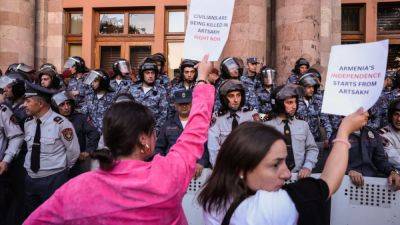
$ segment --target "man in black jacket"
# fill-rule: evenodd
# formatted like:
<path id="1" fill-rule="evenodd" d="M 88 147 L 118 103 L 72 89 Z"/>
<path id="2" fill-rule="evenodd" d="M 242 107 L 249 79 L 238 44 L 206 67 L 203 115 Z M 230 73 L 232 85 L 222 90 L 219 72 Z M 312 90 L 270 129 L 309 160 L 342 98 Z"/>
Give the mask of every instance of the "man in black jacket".
<path id="1" fill-rule="evenodd" d="M 52 101 L 54 107 L 56 112 L 58 112 L 70 120 L 74 127 L 77 135 L 81 151 L 78 161 L 70 171 L 70 178 L 74 177 L 82 173 L 86 172 L 90 170 L 90 160 L 89 153 L 97 149 L 98 144 L 100 137 L 100 135 L 90 121 L 88 117 L 83 114 L 76 112 L 74 108 L 74 101 L 68 93 L 64 91 L 57 94 L 53 96 Z"/>
<path id="2" fill-rule="evenodd" d="M 191 108 L 192 95 L 191 90 L 186 90 L 182 89 L 175 92 L 174 95 L 174 102 L 176 111 L 175 115 L 167 120 L 163 128 L 161 129 L 160 134 L 157 139 L 155 150 L 154 154 L 160 154 L 164 156 L 168 153 L 170 148 L 174 145 L 185 127 L 188 121 L 189 116 Z M 195 178 L 201 175 L 203 168 L 209 167 L 209 160 L 208 151 L 205 143 L 205 150 L 203 154 L 202 158 L 197 161 Z"/>

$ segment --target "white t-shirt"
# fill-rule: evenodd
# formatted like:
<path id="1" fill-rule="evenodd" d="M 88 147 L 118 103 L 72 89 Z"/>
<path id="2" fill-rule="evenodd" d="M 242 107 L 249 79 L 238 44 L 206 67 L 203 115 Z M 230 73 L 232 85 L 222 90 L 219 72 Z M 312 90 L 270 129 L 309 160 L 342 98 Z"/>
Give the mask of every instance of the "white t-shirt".
<path id="1" fill-rule="evenodd" d="M 101 94 L 97 94 L 97 98 L 100 99 L 106 94 L 102 93 Z"/>
<path id="2" fill-rule="evenodd" d="M 181 123 L 183 128 L 185 128 L 188 122 L 188 120 L 182 121 L 184 120 L 180 120 Z"/>
<path id="3" fill-rule="evenodd" d="M 120 85 L 120 83 L 123 81 L 121 80 L 120 80 L 116 79 L 117 84 Z"/>
<path id="4" fill-rule="evenodd" d="M 295 205 L 286 191 L 282 189 L 275 192 L 262 191 L 262 190 L 257 191 L 255 195 L 249 197 L 240 204 L 236 209 L 230 220 L 230 225 L 297 225 L 298 215 Z M 204 212 L 205 225 L 219 225 L 221 224 L 226 212 L 222 212 L 219 214 Z"/>
<path id="5" fill-rule="evenodd" d="M 153 88 L 151 87 L 143 87 L 144 93 L 147 94 L 147 92 L 151 90 Z"/>

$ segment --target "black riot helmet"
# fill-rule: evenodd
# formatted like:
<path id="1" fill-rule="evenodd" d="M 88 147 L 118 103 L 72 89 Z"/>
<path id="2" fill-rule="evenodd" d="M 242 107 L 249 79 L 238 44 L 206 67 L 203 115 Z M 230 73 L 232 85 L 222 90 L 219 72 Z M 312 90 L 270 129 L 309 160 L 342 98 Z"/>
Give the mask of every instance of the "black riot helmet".
<path id="1" fill-rule="evenodd" d="M 184 79 L 184 69 L 188 67 L 194 68 L 198 63 L 198 61 L 188 59 L 184 59 L 181 63 L 180 66 L 180 80 L 183 81 Z M 198 79 L 197 78 L 197 68 L 195 68 L 196 74 L 194 80 Z"/>
<path id="2" fill-rule="evenodd" d="M 394 100 L 389 103 L 387 118 L 387 119 L 392 126 L 393 124 L 393 116 L 396 111 L 400 111 L 400 99 L 398 98 Z"/>
<path id="3" fill-rule="evenodd" d="M 99 80 L 100 82 L 99 89 L 97 90 L 102 90 L 110 92 L 112 92 L 114 91 L 110 85 L 110 79 L 106 71 L 102 69 L 98 69 L 94 70 L 91 70 L 87 76 L 85 78 L 84 83 L 88 85 L 91 85 L 95 80 Z"/>
<path id="4" fill-rule="evenodd" d="M 144 81 L 144 72 L 147 70 L 151 70 L 155 72 L 157 78 L 157 75 L 159 72 L 157 64 L 152 60 L 144 60 L 144 61 L 139 67 L 139 76 L 141 81 Z"/>
<path id="5" fill-rule="evenodd" d="M 64 70 L 68 70 L 72 68 L 73 66 L 76 69 L 77 73 L 84 73 L 88 72 L 88 68 L 87 70 L 84 59 L 78 56 L 73 56 L 68 58 L 64 65 Z"/>
<path id="6" fill-rule="evenodd" d="M 284 104 L 284 100 L 295 97 L 298 104 L 298 99 L 304 95 L 304 91 L 302 87 L 298 85 L 292 84 L 285 84 L 287 85 L 282 85 L 273 90 L 271 94 L 271 100 L 272 108 L 273 112 L 277 115 L 281 113 L 285 113 L 290 119 L 290 115 L 286 112 Z"/>
<path id="7" fill-rule="evenodd" d="M 260 76 L 262 84 L 270 86 L 275 86 L 276 74 L 276 70 L 273 69 L 266 66 L 265 66 L 261 68 L 260 72 Z"/>
<path id="8" fill-rule="evenodd" d="M 306 65 L 308 70 L 310 68 L 310 64 L 309 63 L 306 59 L 302 58 L 300 58 L 296 61 L 295 66 L 295 68 L 291 71 L 296 74 L 300 74 L 300 68 L 302 65 Z"/>
<path id="9" fill-rule="evenodd" d="M 128 61 L 125 59 L 118 59 L 113 63 L 112 68 L 115 75 L 128 76 L 131 74 L 131 67 L 129 61 Z"/>
<path id="10" fill-rule="evenodd" d="M 52 64 L 50 63 L 45 63 L 41 65 L 39 71 L 46 68 L 51 68 L 52 70 L 57 71 L 56 67 Z"/>
<path id="11" fill-rule="evenodd" d="M 166 63 L 166 59 L 164 55 L 161 53 L 156 53 L 154 54 L 150 57 L 154 62 L 159 63 L 160 63 L 160 67 L 158 72 L 160 73 L 160 74 L 164 72 L 164 70 L 163 72 Z"/>
<path id="12" fill-rule="evenodd" d="M 228 94 L 233 91 L 240 91 L 242 96 L 240 106 L 241 109 L 244 105 L 246 100 L 245 97 L 245 90 L 243 84 L 238 80 L 233 79 L 230 79 L 223 81 L 219 89 L 219 98 L 221 102 L 222 106 L 220 112 L 222 114 L 224 114 L 229 111 L 229 102 L 227 98 Z"/>
<path id="13" fill-rule="evenodd" d="M 299 80 L 299 85 L 300 85 L 305 88 L 310 86 L 314 87 L 314 91 L 316 91 L 320 86 L 319 80 L 318 79 L 315 75 L 314 73 L 307 73 L 303 75 L 302 75 Z"/>
<path id="14" fill-rule="evenodd" d="M 223 79 L 232 79 L 231 73 L 237 71 L 238 75 L 238 77 L 234 79 L 240 79 L 241 76 L 243 72 L 244 64 L 243 66 L 243 61 L 239 60 L 239 58 L 233 57 L 223 59 L 220 66 L 221 75 Z"/>
<path id="15" fill-rule="evenodd" d="M 25 77 L 30 81 L 35 80 L 34 77 L 35 72 L 34 68 L 30 66 L 23 63 L 14 63 L 9 66 L 6 72 L 6 74 L 12 72 L 16 72 L 22 74 L 24 74 L 24 78 Z"/>

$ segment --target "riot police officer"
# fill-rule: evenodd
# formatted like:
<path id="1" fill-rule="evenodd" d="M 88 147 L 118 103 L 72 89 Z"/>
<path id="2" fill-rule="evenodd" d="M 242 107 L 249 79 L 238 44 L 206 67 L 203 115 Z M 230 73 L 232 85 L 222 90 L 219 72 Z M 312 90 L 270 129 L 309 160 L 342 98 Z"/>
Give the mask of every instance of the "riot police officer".
<path id="1" fill-rule="evenodd" d="M 91 89 L 89 93 L 85 97 L 81 111 L 84 114 L 89 117 L 93 124 L 96 128 L 98 132 L 102 133 L 103 121 L 103 117 L 106 111 L 112 104 L 114 102 L 115 94 L 114 90 L 110 87 L 110 80 L 108 74 L 104 70 L 100 69 L 91 70 L 87 76 L 85 77 L 84 84 L 88 85 Z"/>
<path id="2" fill-rule="evenodd" d="M 57 91 L 61 89 L 60 83 L 61 85 L 61 83 L 56 71 L 54 70 L 50 67 L 44 67 L 38 71 L 38 77 L 40 82 L 40 86 Z"/>
<path id="3" fill-rule="evenodd" d="M 236 79 L 230 79 L 223 81 L 219 89 L 219 97 L 221 100 L 222 105 L 221 107 L 212 120 L 212 124 L 209 130 L 208 139 L 208 146 L 210 157 L 210 161 L 213 166 L 215 163 L 218 152 L 222 144 L 233 129 L 237 127 L 240 124 L 246 121 L 260 121 L 260 117 L 256 110 L 252 110 L 245 106 L 246 100 L 245 89 L 240 81 Z"/>
<path id="4" fill-rule="evenodd" d="M 393 164 L 396 168 L 396 169 L 400 170 L 400 99 L 396 99 L 391 102 L 388 109 L 387 119 L 390 124 L 382 128 L 379 132 L 382 137 L 382 140 L 385 152 L 388 157 L 389 162 Z"/>
<path id="5" fill-rule="evenodd" d="M 168 91 L 170 87 L 170 81 L 168 75 L 164 70 L 165 68 L 166 60 L 165 56 L 161 53 L 155 53 L 155 54 L 151 56 L 151 58 L 157 65 L 158 70 L 158 74 L 156 74 L 157 78 L 156 79 L 156 84 L 160 85 L 166 89 Z"/>
<path id="6" fill-rule="evenodd" d="M 310 66 L 309 62 L 305 59 L 304 58 L 300 58 L 296 61 L 294 69 L 293 68 L 292 73 L 289 77 L 287 81 L 287 83 L 299 84 L 298 83 L 300 77 L 306 73 L 310 67 Z"/>
<path id="7" fill-rule="evenodd" d="M 263 114 L 268 118 L 272 110 L 271 99 L 271 93 L 275 85 L 276 71 L 272 69 L 265 66 L 261 69 L 260 73 L 261 85 L 256 91 L 256 94 L 258 99 L 259 105 L 259 112 Z"/>
<path id="8" fill-rule="evenodd" d="M 68 58 L 64 65 L 64 69 L 63 73 L 64 81 L 67 81 L 67 88 L 66 90 L 70 92 L 74 98 L 77 104 L 78 109 L 79 108 L 81 107 L 86 94 L 89 92 L 89 86 L 84 84 L 85 74 L 89 71 L 86 67 L 85 62 L 81 57 L 77 56 L 73 56 Z"/>
<path id="9" fill-rule="evenodd" d="M 121 93 L 128 93 L 130 88 L 133 84 L 130 78 L 132 72 L 131 69 L 130 62 L 124 59 L 118 59 L 118 60 L 114 62 L 112 66 L 114 75 L 114 80 L 113 78 L 110 82 L 110 86 L 114 89 L 116 95 L 117 95 Z"/>
<path id="10" fill-rule="evenodd" d="M 312 170 L 315 166 L 318 160 L 319 151 L 309 126 L 305 121 L 297 119 L 295 116 L 298 106 L 298 100 L 303 94 L 303 90 L 300 86 L 292 84 L 286 84 L 286 85 L 278 87 L 273 91 L 272 95 L 273 117 L 264 123 L 275 128 L 283 134 L 284 134 L 287 147 L 288 155 L 286 159 L 286 163 L 289 169 L 293 172 L 298 172 L 299 178 L 304 178 L 310 176 Z"/>
<path id="11" fill-rule="evenodd" d="M 247 69 L 241 77 L 241 81 L 245 87 L 249 88 L 249 87 L 255 90 L 257 90 L 260 86 L 261 88 L 261 82 L 260 78 L 257 73 L 257 68 L 259 65 L 258 59 L 255 57 L 250 57 L 246 59 L 247 65 Z"/>
<path id="12" fill-rule="evenodd" d="M 139 68 L 140 83 L 136 84 L 131 88 L 130 92 L 136 102 L 139 102 L 149 108 L 153 114 L 156 120 L 156 131 L 159 131 L 165 122 L 168 112 L 168 108 L 167 93 L 164 87 L 156 83 L 156 77 L 158 73 L 158 69 L 157 65 L 153 62 L 145 61 Z"/>

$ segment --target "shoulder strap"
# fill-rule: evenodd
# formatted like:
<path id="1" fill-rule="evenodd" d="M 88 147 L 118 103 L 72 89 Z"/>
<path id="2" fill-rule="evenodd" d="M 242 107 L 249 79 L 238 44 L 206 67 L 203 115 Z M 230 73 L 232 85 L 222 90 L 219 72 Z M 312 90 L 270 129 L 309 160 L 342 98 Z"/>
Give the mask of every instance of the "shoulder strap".
<path id="1" fill-rule="evenodd" d="M 247 194 L 245 194 L 241 196 L 234 201 L 229 208 L 226 213 L 221 224 L 222 225 L 229 225 L 230 223 L 231 217 L 232 217 L 234 212 L 239 205 L 250 195 Z"/>

